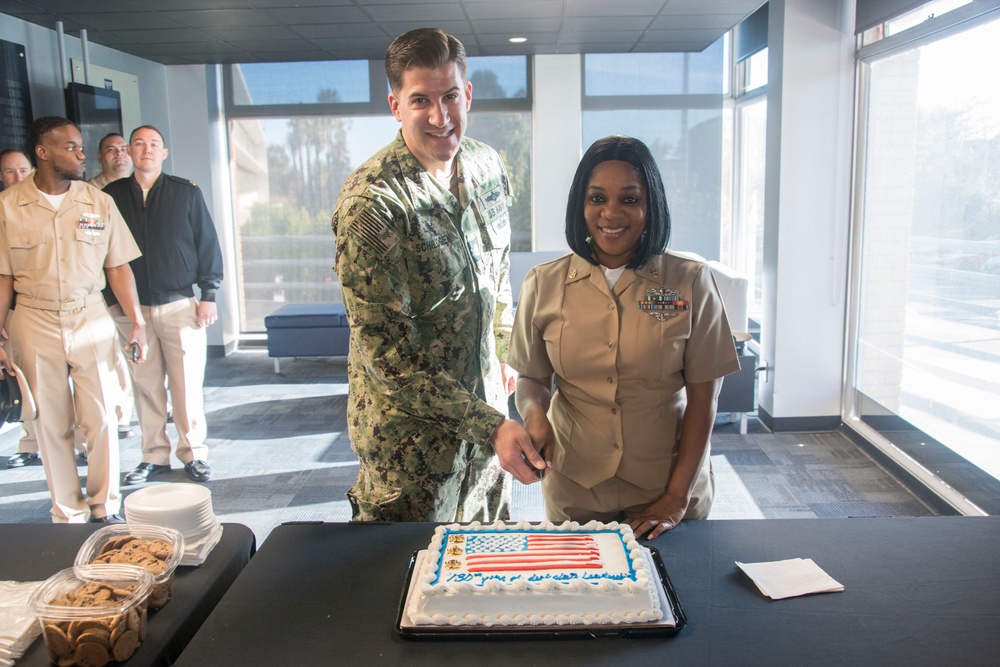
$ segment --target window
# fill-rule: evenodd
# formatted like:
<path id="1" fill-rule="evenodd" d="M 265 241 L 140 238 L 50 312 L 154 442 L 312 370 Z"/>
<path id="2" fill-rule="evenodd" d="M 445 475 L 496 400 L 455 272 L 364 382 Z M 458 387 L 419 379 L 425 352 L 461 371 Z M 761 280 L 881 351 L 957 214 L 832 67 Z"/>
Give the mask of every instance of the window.
<path id="1" fill-rule="evenodd" d="M 764 48 L 743 61 L 741 64 L 744 69 L 744 73 L 742 79 L 744 83 L 743 92 L 745 94 L 759 89 L 767 85 L 768 67 L 768 49 Z"/>
<path id="2" fill-rule="evenodd" d="M 733 267 L 748 278 L 748 315 L 756 322 L 760 322 L 763 305 L 763 293 L 764 202 L 767 100 L 765 95 L 737 105 L 737 165 L 735 171 L 736 189 L 732 251 L 729 261 Z"/>
<path id="3" fill-rule="evenodd" d="M 370 102 L 370 92 L 367 61 L 326 61 L 322 62 L 254 63 L 237 65 L 244 84 L 233 89 L 235 103 L 241 105 L 275 105 L 312 104 L 324 102 L 365 103 Z"/>
<path id="4" fill-rule="evenodd" d="M 232 167 L 241 311 L 241 333 L 263 332 L 263 318 L 283 303 L 340 302 L 340 283 L 333 271 L 335 243 L 330 224 L 334 206 L 345 180 L 357 166 L 391 141 L 400 127 L 389 112 L 386 99 L 388 88 L 381 61 L 337 61 L 308 63 L 269 63 L 234 65 L 227 68 L 226 93 Z M 511 208 L 512 250 L 530 250 L 531 236 L 530 207 L 530 81 L 526 57 L 468 58 L 468 76 L 473 85 L 473 103 L 467 134 L 494 147 L 506 161 L 515 199 Z"/>
<path id="5" fill-rule="evenodd" d="M 1000 427 L 996 421 L 1000 400 L 1000 206 L 1000 93 L 981 65 L 1000 59 L 1000 12 L 996 11 L 913 43 L 904 42 L 862 60 L 862 72 L 868 83 L 862 105 L 865 131 L 861 139 L 864 181 L 860 186 L 861 205 L 857 213 L 856 346 L 846 399 L 851 415 L 879 429 L 897 445 L 975 502 L 978 491 L 968 478 L 949 478 L 949 467 L 929 460 L 940 444 L 995 478 L 1000 478 Z"/>
<path id="6" fill-rule="evenodd" d="M 764 198 L 765 176 L 767 100 L 766 96 L 768 50 L 765 46 L 735 64 L 735 141 L 734 202 L 731 251 L 724 259 L 749 280 L 748 316 L 759 324 L 762 311 L 763 293 Z"/>
<path id="7" fill-rule="evenodd" d="M 724 37 L 700 53 L 670 54 L 589 54 L 584 56 L 583 143 L 585 148 L 598 139 L 611 134 L 624 134 L 638 138 L 648 145 L 662 173 L 672 216 L 672 236 L 670 244 L 673 249 L 696 252 L 711 260 L 719 258 L 723 167 L 722 162 L 725 42 Z"/>

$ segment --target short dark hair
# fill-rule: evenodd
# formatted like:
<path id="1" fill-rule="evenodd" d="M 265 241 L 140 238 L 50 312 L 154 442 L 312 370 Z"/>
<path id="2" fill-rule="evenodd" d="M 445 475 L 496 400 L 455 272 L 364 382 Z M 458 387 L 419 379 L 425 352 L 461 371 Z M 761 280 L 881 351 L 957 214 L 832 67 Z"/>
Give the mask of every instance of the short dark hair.
<path id="1" fill-rule="evenodd" d="M 33 164 L 31 156 L 25 151 L 18 148 L 8 148 L 0 151 L 0 162 L 2 162 L 4 158 L 11 154 L 19 153 L 27 159 L 29 163 Z"/>
<path id="2" fill-rule="evenodd" d="M 28 144 L 30 150 L 33 154 L 37 146 L 41 144 L 43 136 L 54 130 L 64 126 L 71 125 L 76 127 L 75 123 L 64 117 L 50 116 L 44 116 L 36 119 L 32 124 L 29 131 Z"/>
<path id="3" fill-rule="evenodd" d="M 647 209 L 645 230 L 639 242 L 636 253 L 626 266 L 632 270 L 646 265 L 654 255 L 662 253 L 666 249 L 670 236 L 671 225 L 668 204 L 660 172 L 648 147 L 638 139 L 621 135 L 612 135 L 596 141 L 584 154 L 574 176 L 568 197 L 565 232 L 568 245 L 576 253 L 595 265 L 599 264 L 588 241 L 589 236 L 584 215 L 585 197 L 592 173 L 597 164 L 617 159 L 633 166 L 645 183 L 647 195 Z"/>
<path id="4" fill-rule="evenodd" d="M 112 132 L 105 135 L 99 142 L 98 150 L 100 153 L 103 149 L 103 146 L 106 141 L 111 138 L 116 137 L 122 138 L 124 141 L 124 136 L 116 132 Z"/>
<path id="5" fill-rule="evenodd" d="M 387 78 L 394 93 L 398 93 L 402 87 L 403 75 L 408 69 L 419 68 L 435 69 L 454 61 L 457 66 L 464 82 L 467 72 L 466 52 L 462 43 L 455 37 L 437 28 L 418 28 L 405 33 L 396 38 L 388 47 L 384 59 Z"/>
<path id="6" fill-rule="evenodd" d="M 129 137 L 129 144 L 130 144 L 135 133 L 140 130 L 145 129 L 151 130 L 156 132 L 160 136 L 161 140 L 165 143 L 165 137 L 163 133 L 156 127 L 148 124 L 139 126 L 132 130 Z"/>

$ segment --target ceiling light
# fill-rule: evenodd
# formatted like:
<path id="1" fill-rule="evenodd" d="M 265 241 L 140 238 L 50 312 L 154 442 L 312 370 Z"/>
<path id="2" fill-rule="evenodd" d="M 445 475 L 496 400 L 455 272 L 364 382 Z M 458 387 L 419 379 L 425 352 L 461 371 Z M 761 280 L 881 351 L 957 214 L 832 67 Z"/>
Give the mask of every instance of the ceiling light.
<path id="1" fill-rule="evenodd" d="M 519 44 L 527 41 L 527 37 L 516 36 L 512 37 L 507 40 L 511 43 Z"/>

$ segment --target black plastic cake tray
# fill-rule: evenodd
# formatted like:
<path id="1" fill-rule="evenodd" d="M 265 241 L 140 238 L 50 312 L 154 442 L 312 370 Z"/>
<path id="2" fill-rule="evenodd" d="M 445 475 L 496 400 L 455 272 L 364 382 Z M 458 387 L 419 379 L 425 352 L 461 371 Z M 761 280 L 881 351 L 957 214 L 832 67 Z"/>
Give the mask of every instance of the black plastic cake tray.
<path id="1" fill-rule="evenodd" d="M 656 547 L 645 547 L 659 576 L 661 603 L 665 600 L 674 618 L 674 625 L 669 625 L 662 623 L 562 626 L 511 626 L 495 627 L 473 626 L 420 626 L 408 624 L 404 625 L 405 617 L 404 612 L 411 588 L 411 584 L 419 552 L 412 555 L 407 574 L 402 590 L 396 621 L 396 629 L 399 635 L 406 639 L 418 641 L 427 640 L 491 640 L 506 639 L 513 640 L 536 639 L 591 639 L 605 637 L 634 638 L 647 637 L 672 637 L 686 625 L 686 618 L 668 574 Z"/>

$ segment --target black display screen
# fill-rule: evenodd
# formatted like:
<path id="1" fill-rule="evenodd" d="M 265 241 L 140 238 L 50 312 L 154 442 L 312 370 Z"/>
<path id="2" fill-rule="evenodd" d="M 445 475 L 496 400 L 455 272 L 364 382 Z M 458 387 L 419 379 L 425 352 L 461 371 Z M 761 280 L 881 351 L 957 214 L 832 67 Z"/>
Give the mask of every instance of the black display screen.
<path id="1" fill-rule="evenodd" d="M 67 117 L 77 124 L 83 137 L 84 150 L 88 158 L 87 178 L 91 178 L 101 172 L 101 166 L 96 163 L 93 156 L 97 155 L 100 140 L 109 133 L 122 133 L 122 114 L 120 92 L 113 90 L 74 82 L 67 85 L 66 94 Z"/>

